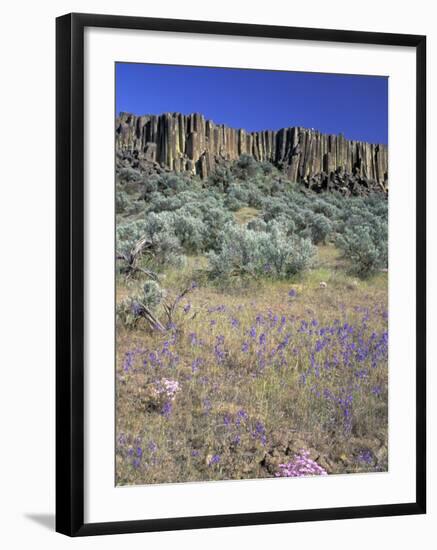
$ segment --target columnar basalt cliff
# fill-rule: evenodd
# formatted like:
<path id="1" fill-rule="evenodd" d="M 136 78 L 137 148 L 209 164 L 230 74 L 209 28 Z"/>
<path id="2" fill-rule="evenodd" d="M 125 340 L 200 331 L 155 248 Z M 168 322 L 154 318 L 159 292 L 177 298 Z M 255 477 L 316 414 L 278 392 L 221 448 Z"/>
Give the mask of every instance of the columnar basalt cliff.
<path id="1" fill-rule="evenodd" d="M 252 132 L 216 124 L 198 113 L 187 115 L 177 113 L 137 116 L 122 112 L 116 119 L 116 150 L 121 154 L 132 154 L 145 163 L 152 163 L 163 168 L 179 172 L 186 171 L 206 179 L 218 162 L 235 160 L 244 154 L 252 156 L 258 161 L 267 161 L 282 169 L 292 181 L 302 182 L 310 187 L 321 188 L 361 187 L 388 192 L 388 153 L 386 145 L 347 140 L 343 135 L 326 135 L 316 130 L 297 127 L 284 128 L 276 131 L 269 130 Z"/>

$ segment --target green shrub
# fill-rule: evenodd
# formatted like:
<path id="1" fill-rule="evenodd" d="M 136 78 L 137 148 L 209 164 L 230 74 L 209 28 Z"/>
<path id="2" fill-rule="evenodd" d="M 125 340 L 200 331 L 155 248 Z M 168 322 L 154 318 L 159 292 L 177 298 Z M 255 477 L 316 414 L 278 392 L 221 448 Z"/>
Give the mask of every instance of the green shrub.
<path id="1" fill-rule="evenodd" d="M 211 274 L 213 278 L 222 278 L 234 275 L 241 276 L 249 275 L 257 277 L 262 276 L 288 277 L 298 273 L 309 267 L 314 255 L 314 248 L 309 240 L 295 236 L 287 237 L 278 227 L 272 228 L 271 232 L 255 231 L 234 225 L 228 225 L 225 229 L 222 240 L 220 252 L 210 252 L 208 255 Z"/>
<path id="2" fill-rule="evenodd" d="M 125 223 L 118 223 L 116 231 L 116 239 L 117 251 L 119 255 L 128 258 L 138 242 L 142 239 L 147 239 L 147 244 L 142 248 L 141 255 L 144 262 L 154 268 L 159 266 L 168 265 L 173 265 L 178 266 L 184 263 L 184 257 L 182 253 L 182 248 L 179 239 L 175 236 L 172 224 L 173 221 L 171 213 L 166 212 L 158 214 L 152 213 L 146 215 L 146 218 L 142 220 L 137 220 Z"/>
<path id="3" fill-rule="evenodd" d="M 150 280 L 143 285 L 143 294 L 134 295 L 129 297 L 118 304 L 116 310 L 117 321 L 126 327 L 131 328 L 135 327 L 142 318 L 146 320 L 151 327 L 158 328 L 162 326 L 158 320 L 153 315 L 155 311 L 162 301 L 165 296 L 165 292 L 156 281 Z"/>
<path id="4" fill-rule="evenodd" d="M 296 235 L 288 236 L 276 226 L 270 233 L 265 248 L 264 253 L 268 266 L 272 266 L 272 271 L 274 275 L 281 277 L 289 277 L 297 274 L 309 268 L 313 261 L 316 250 L 309 239 L 302 238 Z"/>
<path id="5" fill-rule="evenodd" d="M 164 295 L 164 291 L 161 288 L 158 283 L 152 280 L 149 280 L 144 284 L 143 289 L 144 298 L 143 299 L 143 304 L 151 310 L 155 310 L 156 308 L 161 302 Z"/>
<path id="6" fill-rule="evenodd" d="M 145 175 L 138 169 L 124 167 L 118 169 L 116 189 L 117 249 L 127 255 L 139 239 L 146 237 L 151 241 L 141 260 L 154 266 L 179 265 L 184 261 L 183 253 L 196 254 L 211 251 L 224 256 L 229 233 L 235 230 L 233 212 L 247 206 L 260 210 L 259 217 L 249 222 L 245 231 L 251 231 L 255 236 L 244 233 L 242 247 L 246 241 L 257 246 L 258 253 L 250 260 L 257 275 L 266 269 L 267 257 L 275 256 L 261 243 L 274 240 L 281 254 L 290 259 L 290 247 L 296 252 L 309 240 L 316 245 L 334 239 L 346 257 L 352 262 L 357 273 L 364 275 L 387 266 L 387 233 L 388 201 L 381 193 L 363 197 L 347 197 L 335 192 L 316 194 L 297 184 L 291 183 L 283 173 L 269 163 L 259 163 L 247 155 L 243 155 L 235 162 L 224 161 L 217 165 L 205 183 L 196 176 L 180 173 L 164 173 Z M 271 276 L 286 276 L 295 269 L 271 268 Z M 270 263 L 283 265 L 279 257 Z M 244 255 L 241 249 L 236 255 Z"/>
<path id="7" fill-rule="evenodd" d="M 232 173 L 239 179 L 243 180 L 247 180 L 253 177 L 260 172 L 261 168 L 260 166 L 252 156 L 246 154 L 242 154 L 236 163 L 232 166 Z"/>
<path id="8" fill-rule="evenodd" d="M 322 214 L 316 214 L 309 214 L 307 221 L 308 235 L 311 239 L 314 244 L 324 243 L 326 240 L 332 229 L 332 225 L 328 218 Z"/>
<path id="9" fill-rule="evenodd" d="M 178 211 L 174 215 L 171 224 L 174 232 L 185 251 L 192 253 L 196 253 L 202 251 L 205 247 L 208 230 L 206 224 L 199 218 Z"/>
<path id="10" fill-rule="evenodd" d="M 347 227 L 344 233 L 337 238 L 337 246 L 342 249 L 346 257 L 352 261 L 353 265 L 353 271 L 362 276 L 367 276 L 379 269 L 387 267 L 388 260 L 387 237 L 387 229 L 380 223 L 381 235 L 376 235 L 373 227 L 365 225 L 356 224 L 352 227 Z"/>

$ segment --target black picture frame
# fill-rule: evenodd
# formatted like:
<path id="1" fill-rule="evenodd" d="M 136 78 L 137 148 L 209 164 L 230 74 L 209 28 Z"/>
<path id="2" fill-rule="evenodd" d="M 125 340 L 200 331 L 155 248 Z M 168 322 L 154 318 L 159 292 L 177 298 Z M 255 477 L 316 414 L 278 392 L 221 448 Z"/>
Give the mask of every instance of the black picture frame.
<path id="1" fill-rule="evenodd" d="M 426 90 L 426 36 L 243 24 L 74 13 L 56 19 L 56 195 L 56 278 L 56 501 L 56 531 L 71 536 L 78 536 L 266 524 L 418 514 L 426 512 L 426 380 L 425 375 L 426 353 Z M 84 523 L 84 176 L 84 27 L 100 27 L 238 36 L 384 45 L 415 48 L 417 64 L 416 85 L 416 195 L 417 199 L 416 216 L 416 327 L 416 496 L 415 502 L 394 504 L 318 509 L 155 519 L 101 523 Z"/>

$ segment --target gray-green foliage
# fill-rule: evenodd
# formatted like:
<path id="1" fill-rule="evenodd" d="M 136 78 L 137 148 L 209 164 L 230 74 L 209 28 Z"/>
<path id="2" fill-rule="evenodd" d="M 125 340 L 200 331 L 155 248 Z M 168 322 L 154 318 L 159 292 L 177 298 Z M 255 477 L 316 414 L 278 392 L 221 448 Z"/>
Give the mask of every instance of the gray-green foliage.
<path id="1" fill-rule="evenodd" d="M 311 212 L 308 216 L 306 221 L 307 227 L 307 234 L 314 244 L 318 244 L 326 241 L 327 237 L 331 233 L 332 229 L 332 225 L 328 218 L 324 215 L 320 213 L 313 213 Z"/>
<path id="2" fill-rule="evenodd" d="M 143 292 L 129 297 L 119 303 L 116 310 L 117 316 L 117 320 L 126 327 L 134 327 L 141 318 L 148 318 L 155 311 L 162 301 L 165 296 L 165 292 L 158 283 L 152 280 L 147 280 L 143 287 Z"/>
<path id="3" fill-rule="evenodd" d="M 192 215 L 183 211 L 179 211 L 174 214 L 170 224 L 175 235 L 178 238 L 181 245 L 187 252 L 196 253 L 202 251 L 207 237 L 208 230 L 207 226 L 201 218 Z"/>
<path id="4" fill-rule="evenodd" d="M 216 272 L 220 271 L 214 258 L 228 257 L 233 247 L 227 248 L 232 231 L 243 239 L 232 263 L 236 263 L 238 255 L 248 261 L 247 270 L 281 277 L 307 266 L 306 259 L 309 255 L 309 245 L 335 241 L 359 273 L 364 275 L 387 265 L 387 199 L 382 195 L 372 195 L 368 197 L 346 197 L 334 192 L 316 194 L 290 182 L 279 170 L 268 163 L 260 163 L 245 154 L 237 162 L 219 165 L 206 181 L 201 181 L 198 177 L 185 174 L 168 173 L 145 175 L 139 169 L 123 168 L 118 171 L 116 192 L 117 232 L 117 247 L 119 251 L 129 252 L 138 240 L 145 237 L 151 242 L 144 250 L 144 260 L 155 267 L 183 262 L 184 254 L 208 254 Z M 256 208 L 259 216 L 249 221 L 242 238 L 236 225 L 234 212 L 244 207 Z M 256 245 L 255 252 L 244 251 L 245 244 Z M 291 261 L 302 248 L 302 261 Z M 273 242 L 277 248 L 276 257 L 271 250 Z M 275 266 L 269 271 L 268 263 Z"/>
<path id="5" fill-rule="evenodd" d="M 144 305 L 153 311 L 161 303 L 164 293 L 158 283 L 152 280 L 148 280 L 143 287 L 143 292 L 144 296 L 143 301 Z"/>
<path id="6" fill-rule="evenodd" d="M 268 239 L 268 243 L 264 252 L 267 262 L 268 269 L 272 271 L 274 275 L 281 277 L 289 277 L 305 270 L 311 265 L 315 255 L 316 250 L 310 239 L 305 238 L 295 235 L 288 236 L 287 233 L 281 230 L 280 226 L 276 226 L 271 229 Z"/>
<path id="7" fill-rule="evenodd" d="M 117 225 L 116 235 L 117 241 L 117 247 L 119 254 L 126 256 L 130 254 L 131 251 L 140 239 L 146 239 L 147 243 L 143 248 L 142 256 L 144 261 L 151 264 L 153 267 L 167 265 L 180 265 L 184 260 L 182 252 L 182 248 L 179 240 L 174 233 L 173 218 L 170 213 L 165 212 L 158 214 L 151 213 L 146 215 L 144 219 L 139 219 L 125 223 L 121 223 Z"/>
<path id="8" fill-rule="evenodd" d="M 236 275 L 287 277 L 295 274 L 309 267 L 314 255 L 314 248 L 309 240 L 295 236 L 288 237 L 279 227 L 272 228 L 270 232 L 257 231 L 230 224 L 224 229 L 220 250 L 216 252 L 210 252 L 208 256 L 212 277 L 221 278 Z"/>
<path id="9" fill-rule="evenodd" d="M 358 274 L 362 276 L 367 276 L 381 268 L 386 268 L 388 265 L 388 232 L 387 223 L 374 219 L 372 225 L 366 219 L 362 218 L 355 218 L 345 229 L 344 233 L 338 235 L 337 244 L 343 251 L 346 257 L 352 260 L 353 270 Z"/>

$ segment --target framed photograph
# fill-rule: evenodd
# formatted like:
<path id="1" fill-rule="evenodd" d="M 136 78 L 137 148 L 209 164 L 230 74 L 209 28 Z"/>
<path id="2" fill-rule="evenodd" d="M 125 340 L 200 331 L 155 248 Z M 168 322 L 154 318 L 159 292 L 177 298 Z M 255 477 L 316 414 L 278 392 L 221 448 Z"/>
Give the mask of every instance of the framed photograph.
<path id="1" fill-rule="evenodd" d="M 425 91 L 426 43 L 425 36 L 69 13 L 57 19 L 57 408 L 56 531 L 72 536 L 201 528 L 425 513 L 425 224 Z"/>

